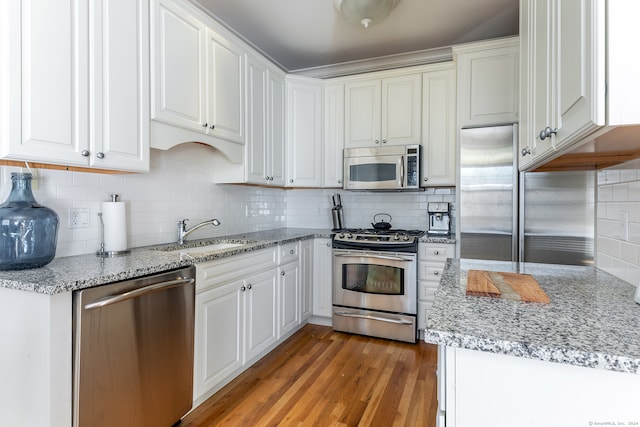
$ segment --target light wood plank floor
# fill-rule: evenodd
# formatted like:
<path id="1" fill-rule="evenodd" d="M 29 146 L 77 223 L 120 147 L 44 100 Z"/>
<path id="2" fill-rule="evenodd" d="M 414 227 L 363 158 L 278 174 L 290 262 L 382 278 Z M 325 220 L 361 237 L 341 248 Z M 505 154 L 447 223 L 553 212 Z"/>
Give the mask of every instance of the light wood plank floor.
<path id="1" fill-rule="evenodd" d="M 437 347 L 424 343 L 410 344 L 336 332 L 325 326 L 307 325 L 184 418 L 180 427 L 239 426 L 255 427 L 270 426 L 381 426 L 421 426 L 434 427 L 437 407 L 436 384 Z"/>

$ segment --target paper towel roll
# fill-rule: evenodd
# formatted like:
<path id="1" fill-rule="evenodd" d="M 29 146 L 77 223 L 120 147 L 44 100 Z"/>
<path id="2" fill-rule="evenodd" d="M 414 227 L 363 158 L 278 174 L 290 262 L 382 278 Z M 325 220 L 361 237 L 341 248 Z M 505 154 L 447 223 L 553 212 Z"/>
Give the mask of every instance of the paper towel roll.
<path id="1" fill-rule="evenodd" d="M 102 202 L 102 215 L 104 226 L 104 251 L 107 252 L 122 251 L 127 250 L 127 236 L 126 213 L 126 206 L 124 202 Z"/>

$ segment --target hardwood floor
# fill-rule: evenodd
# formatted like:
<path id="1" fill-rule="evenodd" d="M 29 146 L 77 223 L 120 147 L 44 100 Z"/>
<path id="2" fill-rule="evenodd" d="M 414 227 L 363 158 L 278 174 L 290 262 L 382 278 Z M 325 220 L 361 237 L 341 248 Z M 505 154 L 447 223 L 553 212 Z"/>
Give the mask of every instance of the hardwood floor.
<path id="1" fill-rule="evenodd" d="M 325 326 L 307 325 L 184 418 L 180 427 L 239 426 L 377 426 L 421 426 L 434 427 L 437 407 L 436 391 L 437 346 L 424 343 L 410 344 L 336 332 Z"/>

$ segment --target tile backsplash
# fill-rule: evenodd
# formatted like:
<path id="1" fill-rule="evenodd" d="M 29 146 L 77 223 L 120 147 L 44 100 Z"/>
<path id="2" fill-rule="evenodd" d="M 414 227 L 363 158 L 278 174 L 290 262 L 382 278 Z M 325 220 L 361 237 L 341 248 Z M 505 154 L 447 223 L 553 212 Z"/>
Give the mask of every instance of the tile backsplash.
<path id="1" fill-rule="evenodd" d="M 620 165 L 598 171 L 597 179 L 598 190 L 597 194 L 596 251 L 596 258 L 597 266 L 635 285 L 640 284 L 640 160 L 635 160 Z"/>
<path id="2" fill-rule="evenodd" d="M 331 229 L 331 195 L 340 192 L 344 207 L 346 227 L 369 227 L 375 213 L 389 213 L 394 228 L 426 229 L 427 223 L 426 207 L 428 201 L 442 201 L 455 202 L 454 188 L 430 189 L 422 192 L 398 193 L 347 192 L 337 189 L 301 189 L 289 190 L 240 185 L 214 185 L 209 152 L 211 148 L 197 144 L 183 144 L 166 151 L 151 149 L 151 172 L 143 174 L 104 174 L 37 169 L 38 179 L 34 183 L 34 196 L 39 203 L 52 209 L 59 215 L 60 223 L 56 258 L 94 252 L 99 249 L 101 232 L 98 215 L 103 201 L 110 201 L 110 194 L 118 194 L 127 205 L 127 235 L 129 248 L 174 242 L 177 236 L 177 221 L 189 217 L 189 226 L 210 218 L 217 218 L 222 222 L 219 227 L 204 227 L 189 235 L 191 239 L 210 237 L 284 227 Z M 89 225 L 85 228 L 69 228 L 69 208 L 85 208 L 89 210 Z M 0 202 L 5 200 L 11 188 L 10 173 L 21 168 L 2 166 L 0 177 Z M 453 227 L 455 227 L 455 208 L 454 212 Z"/>

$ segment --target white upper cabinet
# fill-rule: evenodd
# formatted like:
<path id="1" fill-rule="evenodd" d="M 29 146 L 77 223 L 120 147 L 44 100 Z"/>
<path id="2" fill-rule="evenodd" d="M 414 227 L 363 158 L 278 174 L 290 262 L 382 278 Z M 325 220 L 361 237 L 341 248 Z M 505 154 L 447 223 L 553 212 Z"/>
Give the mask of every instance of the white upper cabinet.
<path id="1" fill-rule="evenodd" d="M 322 187 L 322 87 L 320 83 L 312 79 L 288 77 L 286 85 L 287 89 L 287 167 L 288 173 L 286 185 L 292 187 Z"/>
<path id="2" fill-rule="evenodd" d="M 499 40 L 467 44 L 453 47 L 454 57 L 458 66 L 457 72 L 458 84 L 458 128 L 473 127 L 512 123 L 518 122 L 519 90 L 519 43 L 517 37 Z"/>
<path id="3" fill-rule="evenodd" d="M 0 87 L 3 94 L 0 112 L 0 156 L 6 159 L 130 171 L 147 171 L 149 166 L 148 133 L 148 7 L 145 1 L 120 0 L 87 2 L 72 0 L 21 0 L 1 3 L 0 48 Z"/>
<path id="4" fill-rule="evenodd" d="M 157 121 L 209 136 L 240 144 L 245 143 L 244 66 L 244 54 L 241 47 L 211 28 L 212 24 L 207 17 L 187 8 L 186 3 L 173 0 L 154 0 L 152 47 L 152 100 L 151 118 Z M 193 140 L 185 133 L 184 140 Z M 204 142 L 210 142 L 207 138 L 199 138 Z M 158 145 L 168 145 L 161 141 Z"/>
<path id="5" fill-rule="evenodd" d="M 324 130 L 323 137 L 323 186 L 328 188 L 335 187 L 343 188 L 343 160 L 344 138 L 344 125 L 345 121 L 344 114 L 344 84 L 332 84 L 324 88 L 324 107 L 323 126 Z"/>
<path id="6" fill-rule="evenodd" d="M 160 0 L 155 3 L 153 45 L 152 83 L 153 89 L 151 96 L 152 101 L 151 118 L 166 123 L 204 133 L 207 129 L 205 116 L 206 112 L 205 59 L 206 27 L 179 4 L 171 0 Z"/>
<path id="7" fill-rule="evenodd" d="M 456 181 L 456 73 L 454 64 L 441 65 L 431 65 L 432 70 L 425 72 L 422 76 L 422 167 L 421 186 L 455 186 Z"/>
<path id="8" fill-rule="evenodd" d="M 211 30 L 207 30 L 208 63 L 207 74 L 208 81 L 206 122 L 208 126 L 207 133 L 234 142 L 245 143 L 245 125 L 244 121 L 245 115 L 244 90 L 244 53 L 239 47 Z"/>
<path id="9" fill-rule="evenodd" d="M 285 84 L 283 75 L 277 71 L 269 68 L 266 64 L 250 56 L 247 61 L 247 92 L 248 96 L 246 162 L 246 182 L 257 184 L 280 186 L 284 186 L 285 164 L 285 150 L 284 127 L 285 113 L 284 109 L 285 93 Z"/>
<path id="10" fill-rule="evenodd" d="M 629 132 L 609 132 L 619 125 L 640 125 L 640 83 L 632 70 L 636 69 L 632 53 L 640 41 L 636 18 L 640 12 L 640 3 L 632 1 L 564 0 L 520 0 L 521 42 L 522 50 L 529 52 L 522 62 L 523 90 L 522 108 L 526 113 L 522 118 L 520 130 L 520 171 L 531 170 L 590 141 L 596 142 L 584 152 L 617 151 L 635 151 L 637 128 L 626 128 Z"/>
<path id="11" fill-rule="evenodd" d="M 393 76 L 387 78 L 348 82 L 345 86 L 345 146 L 349 148 L 388 145 L 419 144 L 421 127 L 421 74 Z"/>
<path id="12" fill-rule="evenodd" d="M 90 97 L 91 125 L 89 160 L 91 166 L 105 169 L 135 171 L 149 171 L 149 62 L 148 58 L 149 32 L 149 19 L 148 0 L 101 0 L 89 2 L 93 27 L 90 27 L 93 42 L 90 75 L 94 96 Z"/>

